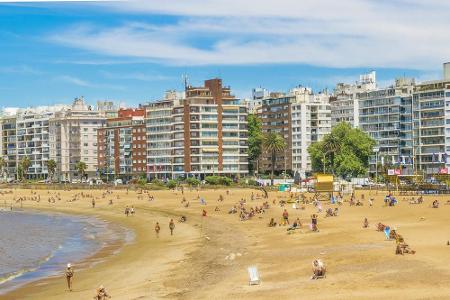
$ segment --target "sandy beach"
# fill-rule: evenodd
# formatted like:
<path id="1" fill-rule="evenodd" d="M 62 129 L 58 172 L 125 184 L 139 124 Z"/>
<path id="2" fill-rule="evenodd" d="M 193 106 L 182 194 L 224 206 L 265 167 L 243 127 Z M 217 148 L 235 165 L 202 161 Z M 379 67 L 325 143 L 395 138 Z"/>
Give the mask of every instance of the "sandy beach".
<path id="1" fill-rule="evenodd" d="M 308 226 L 311 214 L 318 211 L 310 203 L 305 210 L 294 209 L 290 203 L 283 207 L 278 206 L 278 200 L 287 200 L 289 193 L 269 192 L 270 208 L 246 221 L 239 221 L 239 214 L 228 214 L 228 210 L 243 198 L 247 200 L 246 208 L 261 206 L 266 199 L 250 200 L 252 193 L 263 195 L 259 190 L 231 189 L 228 196 L 225 190 L 200 190 L 199 195 L 206 200 L 207 205 L 201 205 L 197 199 L 199 193 L 186 189 L 183 196 L 181 191 L 148 191 L 155 199 L 149 202 L 145 193 L 141 200 L 135 191 L 120 190 L 101 198 L 104 191 L 84 190 L 97 198 L 95 209 L 91 204 L 91 197 L 67 203 L 80 190 L 66 191 L 50 191 L 60 193 L 61 200 L 49 204 L 47 190 L 36 191 L 41 197 L 41 201 L 24 201 L 24 208 L 93 216 L 134 230 L 134 241 L 126 245 L 113 245 L 95 254 L 91 261 L 102 257 L 103 261 L 90 268 L 79 269 L 75 263 L 74 291 L 68 293 L 62 269 L 61 275 L 30 283 L 0 298 L 5 299 L 92 299 L 96 287 L 103 284 L 114 299 L 413 299 L 450 299 L 450 246 L 446 245 L 450 237 L 450 205 L 444 205 L 450 196 L 424 196 L 424 204 L 411 205 L 407 202 L 411 196 L 397 196 L 399 204 L 393 207 L 384 206 L 385 192 L 372 192 L 375 202 L 373 207 L 368 206 L 369 191 L 356 192 L 357 199 L 364 192 L 366 200 L 363 206 L 350 206 L 346 201 L 340 208 L 339 216 L 325 218 L 325 208 L 334 206 L 323 203 L 323 210 L 318 219 L 319 232 L 311 232 Z M 383 233 L 375 230 L 378 222 L 395 227 L 417 254 L 395 255 L 395 241 L 387 241 Z M 300 217 L 303 227 L 288 234 L 286 226 L 267 227 L 270 217 L 280 222 L 284 208 L 288 209 L 290 221 Z M 322 259 L 327 267 L 327 278 L 319 280 L 309 280 L 312 274 L 311 263 L 316 257 Z M 262 280 L 260 285 L 249 286 L 247 270 L 248 266 L 257 266 Z M 11 201 L 13 197 L 31 196 L 31 190 L 14 190 L 14 194 L 0 195 L 0 203 Z M 126 217 L 124 212 L 126 205 L 135 207 L 136 215 Z M 174 235 L 170 237 L 169 222 L 172 217 L 175 221 Z M 161 226 L 160 237 L 156 237 L 154 226 L 157 221 Z M 434 199 L 441 201 L 438 210 L 430 207 Z M 184 196 L 191 205 L 186 209 L 180 202 Z M 180 215 L 187 216 L 187 223 L 178 223 Z M 362 227 L 365 216 L 369 222 L 369 228 Z M 207 217 L 202 217 L 202 209 L 207 210 Z M 224 202 L 216 201 L 223 194 Z"/>

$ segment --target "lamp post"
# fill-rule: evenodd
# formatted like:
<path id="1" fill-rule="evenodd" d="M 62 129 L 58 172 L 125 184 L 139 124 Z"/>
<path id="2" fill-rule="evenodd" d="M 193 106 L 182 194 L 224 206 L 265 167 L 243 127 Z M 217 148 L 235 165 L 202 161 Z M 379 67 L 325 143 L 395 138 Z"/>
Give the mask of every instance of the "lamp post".
<path id="1" fill-rule="evenodd" d="M 375 162 L 375 182 L 378 183 L 378 153 L 380 149 L 380 148 L 376 146 L 377 147 L 373 147 L 373 151 L 375 154 L 376 161 Z"/>

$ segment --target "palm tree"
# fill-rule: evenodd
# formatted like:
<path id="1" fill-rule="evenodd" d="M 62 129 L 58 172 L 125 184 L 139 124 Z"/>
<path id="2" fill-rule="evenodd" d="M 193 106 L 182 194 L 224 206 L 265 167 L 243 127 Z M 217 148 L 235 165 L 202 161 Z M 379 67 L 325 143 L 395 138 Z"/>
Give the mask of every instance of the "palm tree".
<path id="1" fill-rule="evenodd" d="M 47 161 L 47 167 L 50 181 L 53 177 L 55 173 L 57 165 L 55 160 L 51 159 Z"/>
<path id="2" fill-rule="evenodd" d="M 28 170 L 31 164 L 31 161 L 27 156 L 21 159 L 23 160 L 20 161 L 21 173 L 22 178 L 23 180 L 26 176 L 28 172 Z"/>
<path id="3" fill-rule="evenodd" d="M 82 181 L 82 177 L 83 178 L 85 174 L 85 170 L 87 169 L 87 166 L 85 162 L 80 161 L 75 164 L 76 171 L 77 170 L 79 174 L 80 172 L 80 181 Z"/>
<path id="4" fill-rule="evenodd" d="M 285 141 L 283 137 L 277 133 L 272 132 L 268 132 L 264 137 L 263 145 L 264 145 L 266 151 L 270 153 L 271 155 L 271 185 L 275 184 L 274 183 L 274 174 L 276 159 L 276 154 L 279 152 L 283 151 L 286 147 L 287 146 Z"/>
<path id="5" fill-rule="evenodd" d="M 338 137 L 334 135 L 330 134 L 324 137 L 323 142 L 323 164 L 323 173 L 327 172 L 326 171 L 326 156 L 331 155 L 330 159 L 329 160 L 331 166 L 333 166 L 334 161 L 334 154 L 340 151 L 340 142 Z"/>
<path id="6" fill-rule="evenodd" d="M 2 157 L 0 157 L 0 172 L 1 176 L 3 176 L 5 171 L 6 164 L 6 160 Z"/>

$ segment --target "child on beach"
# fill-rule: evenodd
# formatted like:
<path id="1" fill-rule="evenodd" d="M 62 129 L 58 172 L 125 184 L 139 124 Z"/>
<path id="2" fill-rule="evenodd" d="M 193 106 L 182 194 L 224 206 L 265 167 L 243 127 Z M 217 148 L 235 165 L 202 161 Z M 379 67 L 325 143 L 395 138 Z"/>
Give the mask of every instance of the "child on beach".
<path id="1" fill-rule="evenodd" d="M 65 272 L 65 274 L 69 291 L 72 291 L 72 285 L 73 281 L 74 271 L 70 263 L 68 265 L 67 263 L 67 268 Z"/>

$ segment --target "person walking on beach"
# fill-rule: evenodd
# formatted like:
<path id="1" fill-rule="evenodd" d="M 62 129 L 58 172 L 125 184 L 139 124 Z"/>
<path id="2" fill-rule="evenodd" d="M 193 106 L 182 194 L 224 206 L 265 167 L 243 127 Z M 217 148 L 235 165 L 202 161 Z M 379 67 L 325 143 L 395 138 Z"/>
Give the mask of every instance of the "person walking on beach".
<path id="1" fill-rule="evenodd" d="M 128 206 L 126 206 L 125 210 L 125 214 L 128 218 L 130 211 L 130 210 Z"/>
<path id="2" fill-rule="evenodd" d="M 69 291 L 72 291 L 72 285 L 73 281 L 74 271 L 70 263 L 68 263 L 67 266 L 65 273 L 66 278 Z"/>
<path id="3" fill-rule="evenodd" d="M 171 232 L 171 235 L 173 235 L 173 231 L 175 227 L 175 224 L 172 218 L 169 224 L 169 228 Z"/>
<path id="4" fill-rule="evenodd" d="M 92 199 L 92 208 L 95 208 L 95 203 L 96 205 L 95 200 L 95 199 Z"/>
<path id="5" fill-rule="evenodd" d="M 155 230 L 157 238 L 159 238 L 160 226 L 158 221 L 155 226 Z"/>

